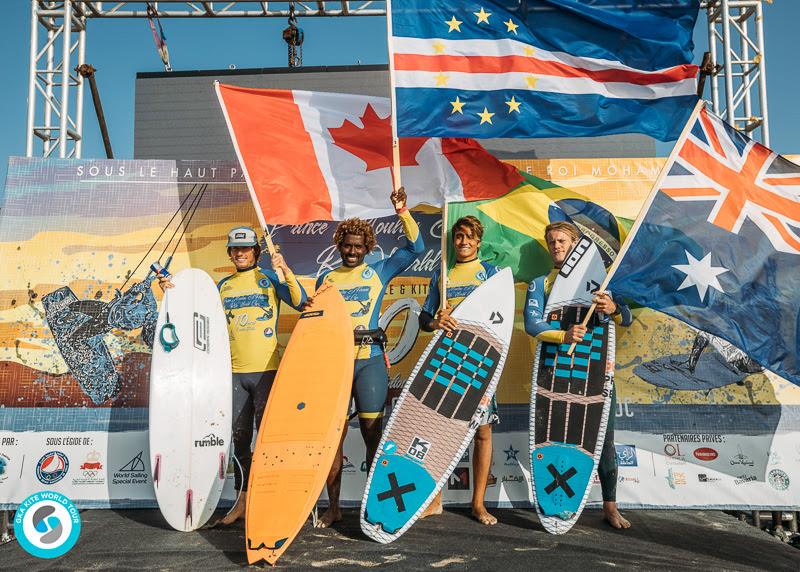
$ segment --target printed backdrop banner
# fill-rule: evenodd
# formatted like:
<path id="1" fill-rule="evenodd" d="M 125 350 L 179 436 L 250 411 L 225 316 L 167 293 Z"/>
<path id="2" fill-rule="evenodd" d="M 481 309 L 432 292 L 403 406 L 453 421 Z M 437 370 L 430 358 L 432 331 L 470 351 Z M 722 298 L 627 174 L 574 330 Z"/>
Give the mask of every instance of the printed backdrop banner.
<path id="1" fill-rule="evenodd" d="M 160 293 L 145 276 L 150 263 L 174 253 L 172 272 L 191 266 L 206 270 L 216 281 L 234 270 L 225 250 L 226 233 L 232 226 L 258 224 L 239 165 L 225 162 L 11 159 L 4 191 L 0 194 L 0 508 L 12 508 L 30 493 L 46 488 L 64 493 L 82 507 L 154 507 L 147 437 L 149 360 Z M 616 447 L 620 467 L 618 498 L 623 507 L 796 508 L 800 493 L 800 388 L 755 367 L 725 343 L 649 309 L 634 308 L 635 323 L 618 334 L 616 381 L 618 394 Z M 527 285 L 516 285 L 516 327 L 506 368 L 498 389 L 501 423 L 495 427 L 493 465 L 487 499 L 491 505 L 530 506 L 527 427 L 533 344 L 523 329 L 521 312 Z M 384 321 L 390 340 L 390 400 L 396 396 L 431 336 L 418 330 L 417 315 L 427 293 L 429 277 L 439 262 L 440 214 L 416 212 L 427 247 L 407 271 L 392 282 L 383 303 Z M 514 161 L 517 168 L 582 194 L 620 217 L 633 219 L 664 161 L 656 159 Z M 331 240 L 337 223 L 316 222 L 273 228 L 274 239 L 309 291 L 318 274 L 341 263 Z M 342 499 L 351 506 L 360 502 L 366 475 L 363 446 L 357 429 L 347 433 Z M 471 497 L 472 470 L 469 450 L 445 486 L 445 502 L 466 505 Z M 388 255 L 403 242 L 401 224 L 393 217 L 373 220 L 379 244 L 368 260 Z M 284 307 L 278 329 L 279 340 L 285 345 L 298 314 Z M 600 501 L 599 486 L 593 487 L 591 501 Z M 225 498 L 233 498 L 230 483 Z"/>

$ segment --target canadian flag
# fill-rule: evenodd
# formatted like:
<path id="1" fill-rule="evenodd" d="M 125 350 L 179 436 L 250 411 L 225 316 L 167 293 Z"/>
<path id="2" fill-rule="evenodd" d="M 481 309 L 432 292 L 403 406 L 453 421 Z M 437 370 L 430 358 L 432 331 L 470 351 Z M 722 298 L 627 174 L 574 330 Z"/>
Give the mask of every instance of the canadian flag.
<path id="1" fill-rule="evenodd" d="M 268 224 L 299 224 L 313 220 L 341 220 L 351 217 L 373 218 L 390 215 L 395 211 L 388 197 L 393 187 L 390 103 L 387 98 L 332 93 L 244 88 L 216 83 L 216 89 L 232 140 L 254 199 Z M 497 160 L 472 139 L 408 138 L 400 140 L 400 158 L 402 182 L 407 192 L 409 208 L 423 203 L 440 207 L 443 202 L 488 199 L 503 195 L 523 180 L 516 168 Z"/>

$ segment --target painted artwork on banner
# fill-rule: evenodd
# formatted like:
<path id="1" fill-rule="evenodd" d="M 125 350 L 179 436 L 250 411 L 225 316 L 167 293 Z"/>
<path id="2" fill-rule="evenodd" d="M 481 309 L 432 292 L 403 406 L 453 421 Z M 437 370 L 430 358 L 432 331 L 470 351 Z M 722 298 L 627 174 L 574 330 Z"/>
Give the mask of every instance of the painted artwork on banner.
<path id="1" fill-rule="evenodd" d="M 11 159 L 0 207 L 0 508 L 10 507 L 43 486 L 69 495 L 79 507 L 155 507 L 146 434 L 150 351 L 161 291 L 151 288 L 150 263 L 173 256 L 169 270 L 200 267 L 218 281 L 235 269 L 226 254 L 225 237 L 232 226 L 258 224 L 239 165 L 227 162 Z M 620 505 L 632 507 L 792 507 L 800 497 L 800 389 L 762 369 L 728 344 L 647 308 L 635 308 L 633 326 L 618 329 L 616 430 Z M 530 506 L 529 470 L 526 466 L 530 374 L 534 345 L 523 329 L 521 310 L 528 284 L 516 284 L 516 326 L 497 394 L 501 423 L 494 428 L 494 454 L 487 497 L 488 505 Z M 390 389 L 387 407 L 391 406 L 431 336 L 418 328 L 417 317 L 440 258 L 441 221 L 438 212 L 416 212 L 426 247 L 407 271 L 392 281 L 384 298 L 382 324 L 389 335 Z M 633 219 L 664 161 L 657 158 L 512 161 L 519 169 L 580 193 L 624 219 Z M 341 264 L 332 240 L 336 222 L 320 221 L 297 226 L 276 226 L 272 237 L 309 292 L 320 273 Z M 342 501 L 352 506 L 360 502 L 367 473 L 360 435 L 353 429 L 346 441 Z M 444 488 L 445 503 L 469 504 L 473 482 L 469 449 Z M 373 220 L 379 245 L 366 261 L 389 255 L 403 240 L 402 226 L 394 217 Z M 279 343 L 285 345 L 298 314 L 285 306 L 278 327 Z M 590 504 L 601 500 L 598 484 L 590 494 Z M 232 499 L 232 464 L 225 498 Z M 544 275 L 550 268 L 530 269 Z"/>

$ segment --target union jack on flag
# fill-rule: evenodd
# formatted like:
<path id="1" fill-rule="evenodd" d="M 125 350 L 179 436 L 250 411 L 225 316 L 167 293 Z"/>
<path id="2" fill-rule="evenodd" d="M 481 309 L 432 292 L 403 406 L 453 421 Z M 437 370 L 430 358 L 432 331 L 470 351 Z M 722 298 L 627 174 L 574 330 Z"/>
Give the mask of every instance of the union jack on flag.
<path id="1" fill-rule="evenodd" d="M 675 159 L 664 167 L 667 175 L 646 211 L 642 213 L 608 288 L 612 291 L 670 315 L 730 342 L 758 363 L 800 386 L 800 257 L 800 166 L 750 139 L 705 109 L 699 110 L 685 137 L 678 141 Z"/>
<path id="2" fill-rule="evenodd" d="M 676 201 L 699 201 L 711 206 L 707 221 L 737 235 L 747 219 L 762 230 L 776 250 L 800 255 L 800 167 L 760 144 L 745 137 L 712 113 L 702 108 L 698 120 L 682 146 L 675 161 L 685 172 L 670 173 L 660 190 Z"/>

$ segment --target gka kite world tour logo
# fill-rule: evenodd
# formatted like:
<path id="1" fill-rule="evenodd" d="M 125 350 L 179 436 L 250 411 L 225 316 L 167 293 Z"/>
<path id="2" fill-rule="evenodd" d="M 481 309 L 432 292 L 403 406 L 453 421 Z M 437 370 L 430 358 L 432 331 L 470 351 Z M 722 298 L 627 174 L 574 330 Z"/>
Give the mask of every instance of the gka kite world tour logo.
<path id="1" fill-rule="evenodd" d="M 41 558 L 56 558 L 68 552 L 76 543 L 80 533 L 81 521 L 78 510 L 68 497 L 54 491 L 42 491 L 25 498 L 17 509 L 14 520 L 14 531 L 21 547 L 34 556 Z"/>

